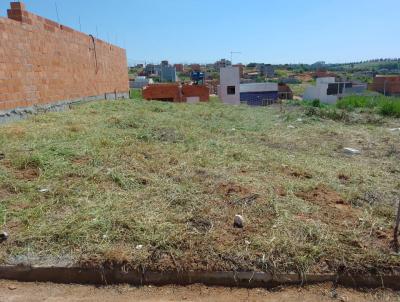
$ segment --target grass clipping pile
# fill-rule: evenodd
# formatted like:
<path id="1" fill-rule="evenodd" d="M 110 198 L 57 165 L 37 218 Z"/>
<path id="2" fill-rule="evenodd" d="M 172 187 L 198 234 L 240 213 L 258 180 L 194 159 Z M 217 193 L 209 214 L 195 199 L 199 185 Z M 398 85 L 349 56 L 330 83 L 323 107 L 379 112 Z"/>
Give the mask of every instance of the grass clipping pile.
<path id="1" fill-rule="evenodd" d="M 94 267 L 116 267 L 159 271 L 180 270 L 215 271 L 226 270 L 317 273 L 335 272 L 340 269 L 363 271 L 387 271 L 398 266 L 400 258 L 391 249 L 391 237 L 395 212 L 394 201 L 399 191 L 400 136 L 386 130 L 395 126 L 398 120 L 388 119 L 382 124 L 348 125 L 340 122 L 304 116 L 299 109 L 292 108 L 289 116 L 274 108 L 252 108 L 244 106 L 226 106 L 216 103 L 192 105 L 137 101 L 100 102 L 76 106 L 70 112 L 44 114 L 28 120 L 1 126 L 0 137 L 0 152 L 4 155 L 0 161 L 0 223 L 9 236 L 8 240 L 0 244 L 0 259 L 3 264 L 25 263 L 50 265 L 70 264 Z M 357 157 L 343 154 L 343 147 L 352 147 L 363 151 Z M 241 215 L 245 222 L 243 229 L 233 227 L 234 215 Z"/>

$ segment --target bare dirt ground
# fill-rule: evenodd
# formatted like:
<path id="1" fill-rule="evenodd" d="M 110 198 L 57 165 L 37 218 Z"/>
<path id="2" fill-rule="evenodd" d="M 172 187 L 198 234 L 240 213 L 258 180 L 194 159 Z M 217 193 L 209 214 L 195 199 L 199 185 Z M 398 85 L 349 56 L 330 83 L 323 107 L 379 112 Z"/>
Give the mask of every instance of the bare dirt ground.
<path id="1" fill-rule="evenodd" d="M 65 285 L 30 283 L 22 283 L 6 281 L 0 281 L 0 302 L 37 301 L 49 301 L 53 302 L 70 301 L 88 302 L 89 301 L 111 301 L 115 302 L 134 301 L 158 302 L 169 301 L 273 301 L 279 302 L 304 301 L 308 302 L 325 301 L 400 301 L 400 293 L 393 292 L 388 290 L 378 290 L 362 292 L 350 289 L 340 288 L 333 290 L 331 284 L 326 284 L 306 287 L 304 288 L 292 287 L 270 291 L 262 289 L 244 289 L 212 288 L 199 285 L 187 287 L 176 287 L 172 286 L 164 287 L 150 287 L 150 286 L 138 288 L 127 286 L 99 287 L 75 285 Z"/>

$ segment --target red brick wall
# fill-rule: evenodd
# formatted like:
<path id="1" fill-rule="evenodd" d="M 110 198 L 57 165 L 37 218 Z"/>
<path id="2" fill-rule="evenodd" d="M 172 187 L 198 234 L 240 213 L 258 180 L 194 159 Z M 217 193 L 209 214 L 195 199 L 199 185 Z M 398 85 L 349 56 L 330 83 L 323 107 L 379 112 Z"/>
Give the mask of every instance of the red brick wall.
<path id="1" fill-rule="evenodd" d="M 183 72 L 184 71 L 184 67 L 183 64 L 175 64 L 174 67 L 175 67 L 177 72 Z"/>
<path id="2" fill-rule="evenodd" d="M 175 102 L 181 102 L 181 92 L 179 84 L 154 84 L 146 86 L 143 90 L 142 93 L 143 98 L 147 100 L 169 100 Z"/>
<path id="3" fill-rule="evenodd" d="M 383 76 L 379 77 L 375 77 L 372 85 L 370 85 L 370 89 L 382 93 L 386 92 L 387 95 L 400 95 L 400 76 L 389 76 L 385 77 Z"/>
<path id="4" fill-rule="evenodd" d="M 8 18 L 0 18 L 0 110 L 4 110 L 41 104 L 47 104 L 59 101 L 80 99 L 85 97 L 102 95 L 108 93 L 124 93 L 129 91 L 126 54 L 125 50 L 89 36 L 62 25 L 25 11 L 24 6 L 13 2 L 8 13 Z"/>
<path id="5" fill-rule="evenodd" d="M 182 91 L 183 101 L 187 101 L 186 97 L 199 97 L 200 101 L 205 102 L 209 101 L 209 89 L 207 86 L 197 85 L 185 85 L 183 86 L 182 87 Z"/>
<path id="6" fill-rule="evenodd" d="M 207 86 L 195 85 L 185 85 L 181 86 L 178 84 L 153 84 L 147 86 L 143 89 L 142 94 L 143 98 L 147 100 L 169 100 L 175 102 L 186 102 L 188 97 L 199 97 L 200 101 L 205 102 L 209 101 L 209 89 Z"/>

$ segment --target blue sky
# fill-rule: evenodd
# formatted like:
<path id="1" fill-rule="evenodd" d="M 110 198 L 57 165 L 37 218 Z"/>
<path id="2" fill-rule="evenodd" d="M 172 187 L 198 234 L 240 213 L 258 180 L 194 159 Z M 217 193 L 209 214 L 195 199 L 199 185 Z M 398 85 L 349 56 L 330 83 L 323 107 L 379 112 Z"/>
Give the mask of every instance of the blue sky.
<path id="1" fill-rule="evenodd" d="M 400 57 L 400 24 L 399 20 L 400 0 L 210 0 L 134 0 L 128 1 L 116 0 L 112 1 L 100 0 L 25 0 L 29 11 L 57 21 L 56 2 L 58 9 L 59 19 L 61 23 L 79 30 L 79 17 L 82 31 L 96 35 L 97 31 L 100 38 L 111 42 L 127 49 L 128 60 L 132 63 L 144 61 L 155 62 L 165 59 L 175 63 L 180 62 L 213 62 L 221 58 L 230 58 L 230 51 L 238 51 L 242 54 L 234 56 L 234 62 L 297 63 L 311 63 L 322 60 L 328 62 L 349 62 L 384 57 Z M 5 16 L 10 1 L 0 0 L 0 15 Z"/>

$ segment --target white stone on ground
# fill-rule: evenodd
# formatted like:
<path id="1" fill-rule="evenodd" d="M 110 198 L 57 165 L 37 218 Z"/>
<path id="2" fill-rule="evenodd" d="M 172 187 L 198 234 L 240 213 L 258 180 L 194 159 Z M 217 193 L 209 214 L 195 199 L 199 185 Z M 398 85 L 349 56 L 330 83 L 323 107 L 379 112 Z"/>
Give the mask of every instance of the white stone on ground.
<path id="1" fill-rule="evenodd" d="M 243 228 L 244 226 L 244 218 L 240 215 L 235 215 L 234 220 L 234 227 L 237 228 Z"/>
<path id="2" fill-rule="evenodd" d="M 344 153 L 351 155 L 357 155 L 361 154 L 361 151 L 353 148 L 345 148 L 343 149 Z"/>

